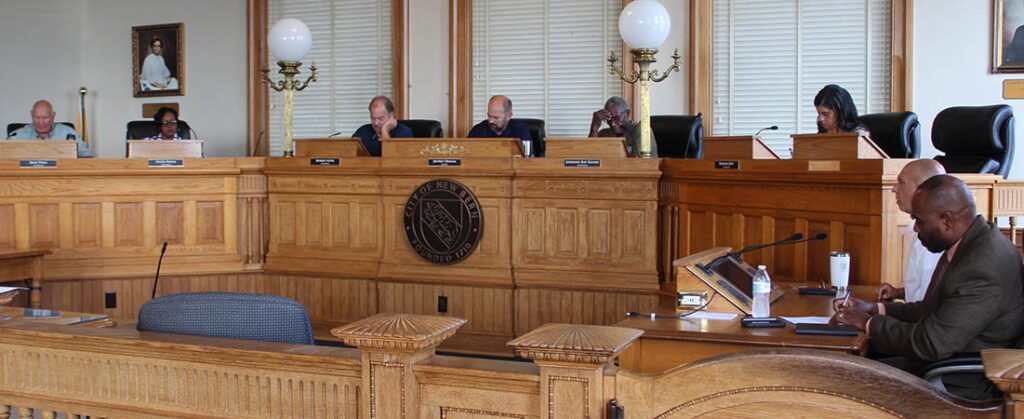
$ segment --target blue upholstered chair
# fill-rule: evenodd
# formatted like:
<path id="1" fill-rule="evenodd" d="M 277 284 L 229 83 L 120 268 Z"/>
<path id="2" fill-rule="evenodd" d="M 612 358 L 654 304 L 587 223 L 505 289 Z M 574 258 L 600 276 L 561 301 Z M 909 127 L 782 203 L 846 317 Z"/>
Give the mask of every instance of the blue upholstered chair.
<path id="1" fill-rule="evenodd" d="M 288 298 L 270 295 L 223 292 L 200 292 L 169 295 L 148 301 L 140 309 L 137 327 L 138 331 L 166 333 L 296 344 L 314 344 L 310 319 L 302 305 Z"/>

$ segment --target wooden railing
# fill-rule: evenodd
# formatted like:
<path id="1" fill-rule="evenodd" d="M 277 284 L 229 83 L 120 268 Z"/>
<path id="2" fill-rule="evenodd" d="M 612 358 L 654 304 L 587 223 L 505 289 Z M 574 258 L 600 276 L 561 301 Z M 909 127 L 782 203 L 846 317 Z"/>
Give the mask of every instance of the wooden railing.
<path id="1" fill-rule="evenodd" d="M 1021 417 L 1020 401 L 1024 399 L 1024 350 L 997 350 L 984 352 L 987 375 L 1007 394 L 1005 403 L 965 403 L 941 393 L 919 378 L 868 359 L 827 352 L 785 349 L 744 352 L 710 358 L 651 375 L 618 369 L 613 361 L 641 332 L 634 329 L 582 325 L 548 324 L 509 343 L 526 362 L 435 356 L 435 347 L 465 323 L 460 319 L 417 315 L 381 314 L 334 330 L 333 334 L 359 349 L 278 344 L 141 333 L 130 327 L 108 329 L 74 328 L 11 320 L 0 327 L 0 417 L 55 417 L 56 412 L 66 412 L 68 417 L 139 418 L 153 417 L 464 418 L 613 418 L 612 400 L 628 418 L 772 416 L 925 417 Z"/>

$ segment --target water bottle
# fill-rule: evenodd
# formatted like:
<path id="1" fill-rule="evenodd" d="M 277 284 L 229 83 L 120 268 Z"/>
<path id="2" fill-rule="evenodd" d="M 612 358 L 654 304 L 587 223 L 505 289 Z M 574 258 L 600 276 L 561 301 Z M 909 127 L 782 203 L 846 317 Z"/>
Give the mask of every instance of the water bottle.
<path id="1" fill-rule="evenodd" d="M 765 265 L 758 265 L 758 270 L 753 278 L 753 297 L 752 316 L 756 318 L 770 317 L 770 306 L 771 282 Z"/>

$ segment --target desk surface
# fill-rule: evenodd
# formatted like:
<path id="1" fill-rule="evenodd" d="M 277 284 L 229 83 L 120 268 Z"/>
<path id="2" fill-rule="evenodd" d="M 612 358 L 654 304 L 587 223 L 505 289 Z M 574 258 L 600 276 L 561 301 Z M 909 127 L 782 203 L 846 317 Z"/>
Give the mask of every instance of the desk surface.
<path id="1" fill-rule="evenodd" d="M 632 317 L 614 325 L 644 330 L 640 346 L 640 351 L 665 350 L 674 344 L 685 345 L 690 352 L 700 344 L 704 347 L 691 354 L 708 356 L 740 350 L 762 347 L 790 347 L 838 351 L 855 354 L 866 353 L 868 339 L 864 334 L 849 336 L 797 335 L 793 325 L 788 323 L 782 328 L 743 328 L 739 316 L 732 320 L 676 319 L 652 319 L 645 317 Z M 771 306 L 772 316 L 830 316 L 835 313 L 831 305 L 832 298 L 828 296 L 800 295 L 797 288 L 801 286 L 815 286 L 811 284 L 779 283 L 785 294 Z M 673 298 L 663 297 L 654 311 L 659 314 L 676 314 Z M 874 286 L 853 286 L 854 296 L 869 300 L 874 300 Z M 657 358 L 676 359 L 684 362 L 691 358 L 668 357 L 658 354 Z M 651 365 L 643 367 L 633 363 L 633 367 L 649 370 Z M 658 345 L 644 344 L 645 341 L 660 341 Z M 643 354 L 642 358 L 651 359 L 649 354 Z M 658 369 L 667 366 L 662 363 Z"/>
<path id="2" fill-rule="evenodd" d="M 8 307 L 0 307 L 0 326 L 8 324 L 23 322 L 30 323 L 42 323 L 62 325 L 78 325 L 90 327 L 112 327 L 116 326 L 116 322 L 110 319 L 108 315 L 104 314 L 86 313 L 63 311 L 59 311 L 59 316 L 55 317 L 25 319 L 24 315 L 26 308 Z"/>

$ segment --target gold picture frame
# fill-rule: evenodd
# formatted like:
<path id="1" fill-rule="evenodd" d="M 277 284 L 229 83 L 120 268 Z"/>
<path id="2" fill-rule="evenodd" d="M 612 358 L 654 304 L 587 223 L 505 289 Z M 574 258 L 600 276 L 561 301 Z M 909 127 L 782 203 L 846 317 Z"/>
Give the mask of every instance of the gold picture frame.
<path id="1" fill-rule="evenodd" d="M 133 87 L 134 97 L 185 96 L 185 56 L 183 23 L 166 24 L 132 27 L 132 41 Z"/>
<path id="2" fill-rule="evenodd" d="M 1016 0 L 993 0 L 993 17 L 992 54 L 993 60 L 992 73 L 1024 72 L 1024 1 Z"/>

